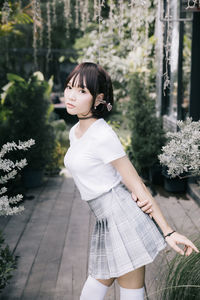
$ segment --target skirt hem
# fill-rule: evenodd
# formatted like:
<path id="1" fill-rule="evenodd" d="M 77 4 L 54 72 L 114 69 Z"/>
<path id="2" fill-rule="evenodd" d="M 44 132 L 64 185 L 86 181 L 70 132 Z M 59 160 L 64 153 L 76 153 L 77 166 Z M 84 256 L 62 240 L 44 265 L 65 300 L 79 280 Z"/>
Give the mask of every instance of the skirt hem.
<path id="1" fill-rule="evenodd" d="M 109 275 L 95 274 L 90 270 L 88 270 L 88 275 L 89 275 L 96 279 L 105 279 L 116 278 L 126 274 L 148 264 L 152 263 L 155 259 L 156 257 L 159 253 L 161 251 L 166 247 L 166 243 L 160 247 L 155 254 L 152 259 L 146 261 L 145 263 L 139 264 L 136 266 L 132 266 L 127 268 L 127 269 L 120 272 L 112 273 Z"/>

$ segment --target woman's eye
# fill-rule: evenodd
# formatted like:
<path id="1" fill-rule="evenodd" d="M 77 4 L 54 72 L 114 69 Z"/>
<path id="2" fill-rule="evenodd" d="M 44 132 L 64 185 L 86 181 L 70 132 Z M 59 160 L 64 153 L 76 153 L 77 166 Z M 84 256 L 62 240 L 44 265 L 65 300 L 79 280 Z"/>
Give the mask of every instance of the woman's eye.
<path id="1" fill-rule="evenodd" d="M 86 93 L 86 91 L 84 90 L 80 90 L 81 93 Z"/>
<path id="2" fill-rule="evenodd" d="M 71 89 L 71 86 L 67 85 L 66 89 L 67 87 L 67 89 Z"/>

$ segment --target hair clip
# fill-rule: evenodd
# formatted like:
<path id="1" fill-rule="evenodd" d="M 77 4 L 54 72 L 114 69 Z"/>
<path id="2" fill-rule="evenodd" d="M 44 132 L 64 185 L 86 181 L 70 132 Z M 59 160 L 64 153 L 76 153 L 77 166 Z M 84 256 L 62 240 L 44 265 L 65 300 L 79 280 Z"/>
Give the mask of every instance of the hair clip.
<path id="1" fill-rule="evenodd" d="M 99 102 L 106 105 L 108 111 L 111 111 L 112 107 L 111 103 L 107 103 L 105 100 L 100 99 Z"/>
<path id="2" fill-rule="evenodd" d="M 107 110 L 110 111 L 111 111 L 112 107 L 112 106 L 109 102 L 107 105 Z"/>

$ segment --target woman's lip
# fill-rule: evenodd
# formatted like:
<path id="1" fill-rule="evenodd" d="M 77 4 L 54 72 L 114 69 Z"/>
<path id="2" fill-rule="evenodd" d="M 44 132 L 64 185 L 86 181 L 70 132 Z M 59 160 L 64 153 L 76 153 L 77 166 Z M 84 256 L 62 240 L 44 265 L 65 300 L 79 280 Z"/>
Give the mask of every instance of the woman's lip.
<path id="1" fill-rule="evenodd" d="M 69 103 L 65 104 L 69 107 L 74 108 L 75 106 Z"/>

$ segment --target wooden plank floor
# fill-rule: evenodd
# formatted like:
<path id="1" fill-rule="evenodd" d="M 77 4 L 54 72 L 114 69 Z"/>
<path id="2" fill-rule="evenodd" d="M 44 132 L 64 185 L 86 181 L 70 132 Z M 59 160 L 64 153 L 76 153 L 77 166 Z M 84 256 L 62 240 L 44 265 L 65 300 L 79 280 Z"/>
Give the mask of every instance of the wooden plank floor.
<path id="1" fill-rule="evenodd" d="M 5 233 L 6 241 L 15 254 L 19 256 L 18 267 L 9 285 L 1 294 L 0 299 L 10 300 L 19 299 L 32 300 L 36 299 L 49 300 L 79 300 L 80 293 L 83 285 L 87 277 L 88 259 L 88 254 L 91 234 L 95 220 L 86 202 L 82 201 L 72 179 L 64 169 L 63 176 L 48 178 L 42 187 L 34 189 L 28 191 L 28 195 L 34 195 L 34 199 L 25 201 L 25 210 L 21 215 L 9 217 L 0 217 L 0 228 Z M 199 235 L 200 227 L 200 209 L 196 203 L 190 198 L 186 199 L 167 195 L 161 189 L 155 198 L 158 202 L 164 214 L 171 225 L 182 233 L 192 237 L 195 233 Z M 155 300 L 159 299 L 159 294 L 156 290 L 162 274 L 167 267 L 168 262 L 175 252 L 167 248 L 159 254 L 154 262 L 146 267 L 146 285 L 148 293 L 147 299 L 151 300 Z M 116 281 L 108 290 L 105 300 L 119 300 L 119 287 Z"/>

